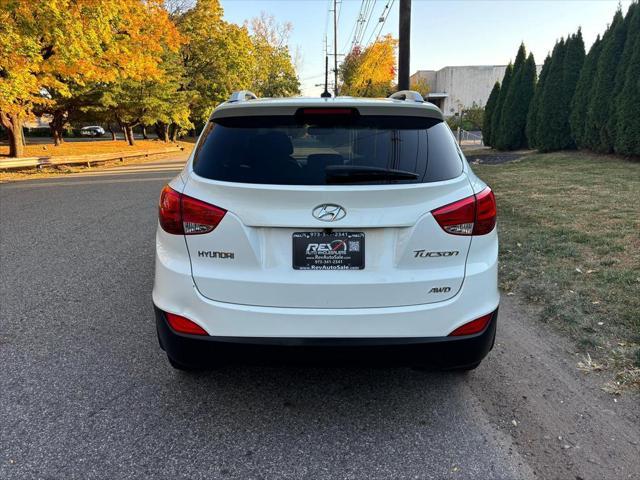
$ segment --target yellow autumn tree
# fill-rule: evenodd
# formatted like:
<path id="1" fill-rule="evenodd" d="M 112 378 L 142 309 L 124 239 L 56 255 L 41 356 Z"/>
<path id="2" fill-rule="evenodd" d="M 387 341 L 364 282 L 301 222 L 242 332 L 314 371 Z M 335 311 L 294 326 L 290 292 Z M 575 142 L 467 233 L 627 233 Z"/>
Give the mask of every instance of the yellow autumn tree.
<path id="1" fill-rule="evenodd" d="M 163 52 L 177 50 L 181 44 L 180 36 L 163 6 L 163 0 L 0 0 L 0 123 L 9 133 L 10 156 L 20 156 L 22 152 L 21 130 L 23 122 L 31 115 L 35 108 L 46 109 L 57 101 L 71 96 L 75 87 L 82 87 L 92 82 L 105 84 L 124 79 L 149 79 L 160 78 L 163 71 L 160 67 Z"/>
<path id="2" fill-rule="evenodd" d="M 355 47 L 346 57 L 340 68 L 340 75 L 342 82 L 339 94 L 366 97 L 385 97 L 393 90 L 393 86 L 396 75 L 396 53 L 397 41 L 391 35 L 387 35 L 365 48 Z"/>

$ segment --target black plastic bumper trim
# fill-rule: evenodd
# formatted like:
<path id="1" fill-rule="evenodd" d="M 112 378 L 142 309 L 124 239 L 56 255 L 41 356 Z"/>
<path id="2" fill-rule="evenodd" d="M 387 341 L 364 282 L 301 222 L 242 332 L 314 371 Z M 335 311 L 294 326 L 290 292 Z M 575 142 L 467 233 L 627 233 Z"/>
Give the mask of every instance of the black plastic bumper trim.
<path id="1" fill-rule="evenodd" d="M 358 363 L 373 363 L 421 365 L 437 368 L 457 368 L 475 364 L 481 361 L 493 347 L 495 337 L 498 311 L 494 311 L 491 321 L 483 331 L 474 335 L 455 337 L 328 338 L 246 337 L 234 337 L 187 335 L 176 332 L 169 326 L 164 312 L 154 306 L 159 341 L 161 346 L 172 360 L 183 365 L 205 365 L 209 363 L 271 363 L 272 359 L 279 362 L 291 360 L 294 364 L 297 360 L 308 361 L 350 363 L 354 360 Z"/>

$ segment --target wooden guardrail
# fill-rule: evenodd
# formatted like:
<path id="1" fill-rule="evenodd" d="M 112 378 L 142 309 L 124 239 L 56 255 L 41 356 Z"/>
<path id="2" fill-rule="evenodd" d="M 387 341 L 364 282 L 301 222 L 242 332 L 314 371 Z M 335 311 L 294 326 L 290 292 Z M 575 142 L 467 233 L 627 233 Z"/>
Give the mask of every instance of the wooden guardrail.
<path id="1" fill-rule="evenodd" d="M 185 147 L 174 146 L 170 147 L 166 147 L 142 150 L 126 151 L 111 153 L 89 154 L 69 156 L 39 157 L 28 157 L 4 160 L 0 158 L 0 170 L 13 170 L 29 168 L 40 168 L 48 166 L 65 165 L 83 164 L 87 166 L 103 162 L 118 160 L 122 161 L 127 158 L 140 157 L 147 157 L 156 155 L 181 152 Z"/>

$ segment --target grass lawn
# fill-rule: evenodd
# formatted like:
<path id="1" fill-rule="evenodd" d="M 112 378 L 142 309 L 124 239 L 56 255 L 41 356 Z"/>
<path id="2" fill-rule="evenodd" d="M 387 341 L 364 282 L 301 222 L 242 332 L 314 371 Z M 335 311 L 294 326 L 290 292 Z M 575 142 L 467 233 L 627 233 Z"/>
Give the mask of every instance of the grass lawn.
<path id="1" fill-rule="evenodd" d="M 497 196 L 501 250 L 500 283 L 504 295 L 516 295 L 535 305 L 541 319 L 573 338 L 585 358 L 579 367 L 585 370 L 608 370 L 615 378 L 605 389 L 616 391 L 626 386 L 640 387 L 640 163 L 578 152 L 529 155 L 522 160 L 501 165 L 473 165 L 474 171 L 491 185 Z"/>
<path id="2" fill-rule="evenodd" d="M 69 141 L 65 142 L 61 145 L 55 147 L 51 140 L 45 139 L 27 139 L 24 156 L 29 157 L 57 156 L 93 154 L 141 150 L 156 149 L 174 145 L 174 143 L 166 143 L 155 140 L 136 140 L 135 146 L 129 146 L 124 140 Z M 6 143 L 0 144 L 0 163 L 3 157 L 7 157 L 9 152 L 9 147 Z M 176 144 L 183 144 L 188 148 L 192 142 L 187 141 L 185 142 L 181 141 Z"/>

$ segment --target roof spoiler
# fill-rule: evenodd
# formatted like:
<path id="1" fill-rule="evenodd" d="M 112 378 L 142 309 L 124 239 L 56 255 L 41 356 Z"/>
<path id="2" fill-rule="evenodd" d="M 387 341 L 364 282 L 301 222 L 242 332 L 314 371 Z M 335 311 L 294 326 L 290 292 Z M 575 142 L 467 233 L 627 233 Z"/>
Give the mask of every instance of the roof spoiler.
<path id="1" fill-rule="evenodd" d="M 424 103 L 424 100 L 422 96 L 419 92 L 411 90 L 403 90 L 394 93 L 387 98 L 391 99 L 416 102 L 420 103 Z"/>
<path id="2" fill-rule="evenodd" d="M 245 101 L 251 100 L 255 100 L 258 98 L 253 92 L 246 90 L 242 90 L 240 91 L 236 91 L 232 93 L 228 100 L 229 103 Z"/>

